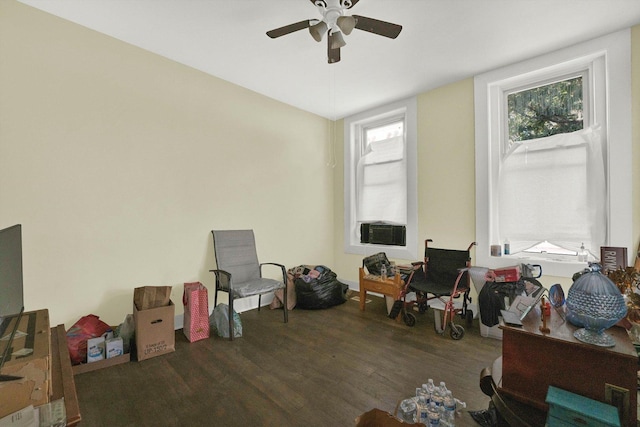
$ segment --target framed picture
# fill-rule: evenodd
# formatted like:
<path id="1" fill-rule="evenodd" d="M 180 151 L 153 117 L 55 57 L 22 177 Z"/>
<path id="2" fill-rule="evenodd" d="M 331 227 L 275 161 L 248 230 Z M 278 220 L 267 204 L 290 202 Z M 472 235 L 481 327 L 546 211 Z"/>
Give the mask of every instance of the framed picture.
<path id="1" fill-rule="evenodd" d="M 600 262 L 604 273 L 611 270 L 616 270 L 619 268 L 625 268 L 628 266 L 627 255 L 627 247 L 620 247 L 602 246 L 600 249 Z"/>

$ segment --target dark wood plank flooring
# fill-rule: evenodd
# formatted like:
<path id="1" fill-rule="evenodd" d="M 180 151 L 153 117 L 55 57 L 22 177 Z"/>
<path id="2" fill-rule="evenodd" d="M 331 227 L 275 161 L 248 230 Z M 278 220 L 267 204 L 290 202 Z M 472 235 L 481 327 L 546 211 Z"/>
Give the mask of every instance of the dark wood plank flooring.
<path id="1" fill-rule="evenodd" d="M 487 409 L 489 400 L 478 387 L 480 371 L 501 354 L 501 341 L 480 336 L 477 320 L 469 327 L 461 320 L 467 332 L 462 340 L 455 341 L 446 335 L 435 334 L 433 311 L 418 315 L 416 325 L 411 328 L 387 318 L 383 299 L 372 295 L 364 313 L 359 311 L 358 302 L 350 299 L 345 304 L 325 310 L 292 310 L 287 324 L 282 323 L 282 311 L 265 308 L 242 313 L 243 337 L 231 342 L 216 336 L 190 344 L 179 329 L 176 333 L 176 352 L 139 362 L 133 362 L 79 375 L 75 377 L 83 426 L 353 426 L 356 416 L 375 407 L 392 412 L 400 399 L 414 395 L 415 389 L 430 378 L 445 382 L 456 397 L 467 403 L 467 410 Z M 465 411 L 457 420 L 456 426 L 477 425 Z"/>

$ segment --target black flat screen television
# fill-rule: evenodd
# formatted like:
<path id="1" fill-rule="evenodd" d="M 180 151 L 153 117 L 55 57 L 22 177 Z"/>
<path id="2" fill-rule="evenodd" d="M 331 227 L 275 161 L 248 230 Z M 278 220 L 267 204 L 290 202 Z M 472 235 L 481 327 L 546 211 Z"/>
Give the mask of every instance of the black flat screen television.
<path id="1" fill-rule="evenodd" d="M 10 349 L 24 308 L 23 285 L 22 252 L 22 241 L 21 224 L 0 230 L 0 336 L 6 345 L 0 357 L 0 369 L 8 358 Z M 0 375 L 0 382 L 18 379 L 19 377 Z M 13 327 L 9 328 L 10 323 Z"/>

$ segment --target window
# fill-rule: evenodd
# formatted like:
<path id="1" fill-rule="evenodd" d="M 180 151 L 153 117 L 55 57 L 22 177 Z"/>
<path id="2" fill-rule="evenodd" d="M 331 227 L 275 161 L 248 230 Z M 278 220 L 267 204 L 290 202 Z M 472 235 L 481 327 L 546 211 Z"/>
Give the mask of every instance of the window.
<path id="1" fill-rule="evenodd" d="M 515 142 L 545 137 L 562 133 L 567 133 L 583 129 L 583 94 L 582 90 L 584 75 L 563 79 L 559 81 L 541 85 L 533 88 L 519 89 L 506 94 L 507 102 L 508 137 L 509 149 Z"/>
<path id="2" fill-rule="evenodd" d="M 417 148 L 416 99 L 411 99 L 365 112 L 345 119 L 344 125 L 345 139 L 345 213 L 344 224 L 345 252 L 366 255 L 378 252 L 386 252 L 389 257 L 408 259 L 415 259 L 417 255 L 417 183 L 416 162 Z M 406 226 L 406 246 L 394 246 L 360 243 L 360 225 L 367 223 L 381 223 Z"/>
<path id="3" fill-rule="evenodd" d="M 631 246 L 631 164 L 630 33 L 626 30 L 478 76 L 475 80 L 476 124 L 476 263 L 489 267 L 527 262 L 541 264 L 545 275 L 570 277 L 585 266 L 576 260 L 582 243 L 591 255 L 589 260 L 598 259 L 600 245 Z M 490 246 L 509 239 L 511 255 L 499 258 L 490 256 Z"/>
<path id="4" fill-rule="evenodd" d="M 380 125 L 375 122 L 373 126 L 361 125 L 362 138 L 356 138 L 360 151 L 360 155 L 356 169 L 356 193 L 357 197 L 356 218 L 358 223 L 377 222 L 399 225 L 407 225 L 407 168 L 404 145 L 404 115 L 393 117 L 391 123 Z"/>

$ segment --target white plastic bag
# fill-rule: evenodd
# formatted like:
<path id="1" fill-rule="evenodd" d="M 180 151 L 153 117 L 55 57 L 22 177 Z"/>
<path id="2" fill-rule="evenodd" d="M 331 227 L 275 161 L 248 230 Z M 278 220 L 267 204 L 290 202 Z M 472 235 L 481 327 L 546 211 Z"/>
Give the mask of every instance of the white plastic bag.
<path id="1" fill-rule="evenodd" d="M 130 353 L 130 344 L 133 338 L 134 340 L 135 328 L 133 314 L 127 314 L 125 318 L 124 322 L 119 325 L 116 332 L 118 337 L 121 337 L 123 342 L 123 349 L 124 353 Z"/>
<path id="2" fill-rule="evenodd" d="M 216 329 L 219 336 L 225 338 L 229 338 L 229 308 L 227 304 L 221 303 L 215 307 L 209 320 L 210 325 Z M 234 336 L 236 338 L 242 336 L 242 326 L 239 314 L 233 310 Z"/>

